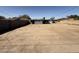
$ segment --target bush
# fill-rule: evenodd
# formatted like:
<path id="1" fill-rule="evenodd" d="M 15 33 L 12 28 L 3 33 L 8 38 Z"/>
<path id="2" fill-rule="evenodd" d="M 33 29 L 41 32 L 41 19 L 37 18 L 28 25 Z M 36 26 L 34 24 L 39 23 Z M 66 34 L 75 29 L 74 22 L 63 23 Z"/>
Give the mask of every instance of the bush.
<path id="1" fill-rule="evenodd" d="M 4 16 L 0 16 L 0 19 L 5 19 L 5 17 Z"/>
<path id="2" fill-rule="evenodd" d="M 77 15 L 71 15 L 66 17 L 71 18 L 73 18 L 75 20 L 79 20 L 79 16 Z"/>
<path id="3" fill-rule="evenodd" d="M 0 17 L 1 21 L 0 19 L 0 34 L 14 29 L 24 26 L 30 24 L 30 21 L 28 20 L 32 19 L 28 16 L 24 15 L 23 16 L 17 17 L 15 17 L 7 19 L 5 17 L 1 16 Z"/>

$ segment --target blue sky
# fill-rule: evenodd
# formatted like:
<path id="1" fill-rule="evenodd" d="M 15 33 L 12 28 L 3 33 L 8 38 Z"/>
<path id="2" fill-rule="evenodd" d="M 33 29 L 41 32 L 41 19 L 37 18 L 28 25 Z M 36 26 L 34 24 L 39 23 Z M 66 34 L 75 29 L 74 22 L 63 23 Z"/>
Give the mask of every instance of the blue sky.
<path id="1" fill-rule="evenodd" d="M 1 16 L 10 17 L 17 16 L 25 14 L 29 15 L 31 18 L 40 18 L 44 17 L 48 18 L 52 17 L 59 18 L 65 17 L 72 14 L 76 14 L 79 15 L 79 7 L 77 6 L 71 6 L 73 7 L 69 6 L 14 6 L 16 7 L 12 6 L 0 6 L 0 14 Z"/>

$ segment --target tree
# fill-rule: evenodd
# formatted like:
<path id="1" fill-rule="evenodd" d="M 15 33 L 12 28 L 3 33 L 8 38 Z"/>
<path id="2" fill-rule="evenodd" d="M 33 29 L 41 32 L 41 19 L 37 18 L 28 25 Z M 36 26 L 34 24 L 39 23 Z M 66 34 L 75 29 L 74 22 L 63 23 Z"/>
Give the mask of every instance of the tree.
<path id="1" fill-rule="evenodd" d="M 0 16 L 0 19 L 5 19 L 5 17 L 4 16 Z"/>
<path id="2" fill-rule="evenodd" d="M 22 15 L 18 17 L 15 17 L 15 20 L 20 23 L 22 21 L 26 21 L 24 23 L 28 22 L 26 23 L 31 23 L 31 19 L 30 16 L 26 15 Z"/>
<path id="3" fill-rule="evenodd" d="M 47 23 L 46 22 L 45 17 L 43 17 L 43 24 Z"/>
<path id="4" fill-rule="evenodd" d="M 43 17 L 43 20 L 45 20 L 45 17 Z"/>
<path id="5" fill-rule="evenodd" d="M 18 18 L 23 19 L 25 20 L 26 19 L 31 19 L 30 16 L 27 15 L 23 15 Z"/>
<path id="6" fill-rule="evenodd" d="M 75 20 L 79 20 L 79 16 L 77 15 L 69 15 L 71 16 L 67 16 L 67 18 L 73 18 Z"/>

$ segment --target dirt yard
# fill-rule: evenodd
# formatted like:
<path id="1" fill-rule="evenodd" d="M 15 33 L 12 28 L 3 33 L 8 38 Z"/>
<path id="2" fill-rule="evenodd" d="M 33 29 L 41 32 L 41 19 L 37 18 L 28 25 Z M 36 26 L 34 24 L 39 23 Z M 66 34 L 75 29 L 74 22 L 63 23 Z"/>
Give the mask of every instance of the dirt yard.
<path id="1" fill-rule="evenodd" d="M 2 35 L 0 35 L 0 52 L 33 52 L 31 53 L 35 52 L 33 53 L 44 52 L 46 53 L 51 52 L 79 52 L 79 26 L 77 25 L 60 24 L 36 24 L 32 25 L 33 24 L 23 27 L 20 28 L 9 32 Z"/>

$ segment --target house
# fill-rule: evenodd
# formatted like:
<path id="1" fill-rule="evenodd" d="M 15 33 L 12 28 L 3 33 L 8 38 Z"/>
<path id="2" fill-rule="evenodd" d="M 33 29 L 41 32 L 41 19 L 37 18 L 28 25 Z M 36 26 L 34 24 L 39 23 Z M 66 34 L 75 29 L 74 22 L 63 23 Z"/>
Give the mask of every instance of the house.
<path id="1" fill-rule="evenodd" d="M 53 21 L 48 19 L 45 20 L 41 19 L 33 19 L 31 20 L 32 24 L 49 24 L 53 23 Z"/>
<path id="2" fill-rule="evenodd" d="M 50 24 L 55 23 L 55 22 L 54 18 L 47 19 L 46 20 L 44 16 L 43 19 L 31 19 L 31 23 L 34 24 Z"/>

